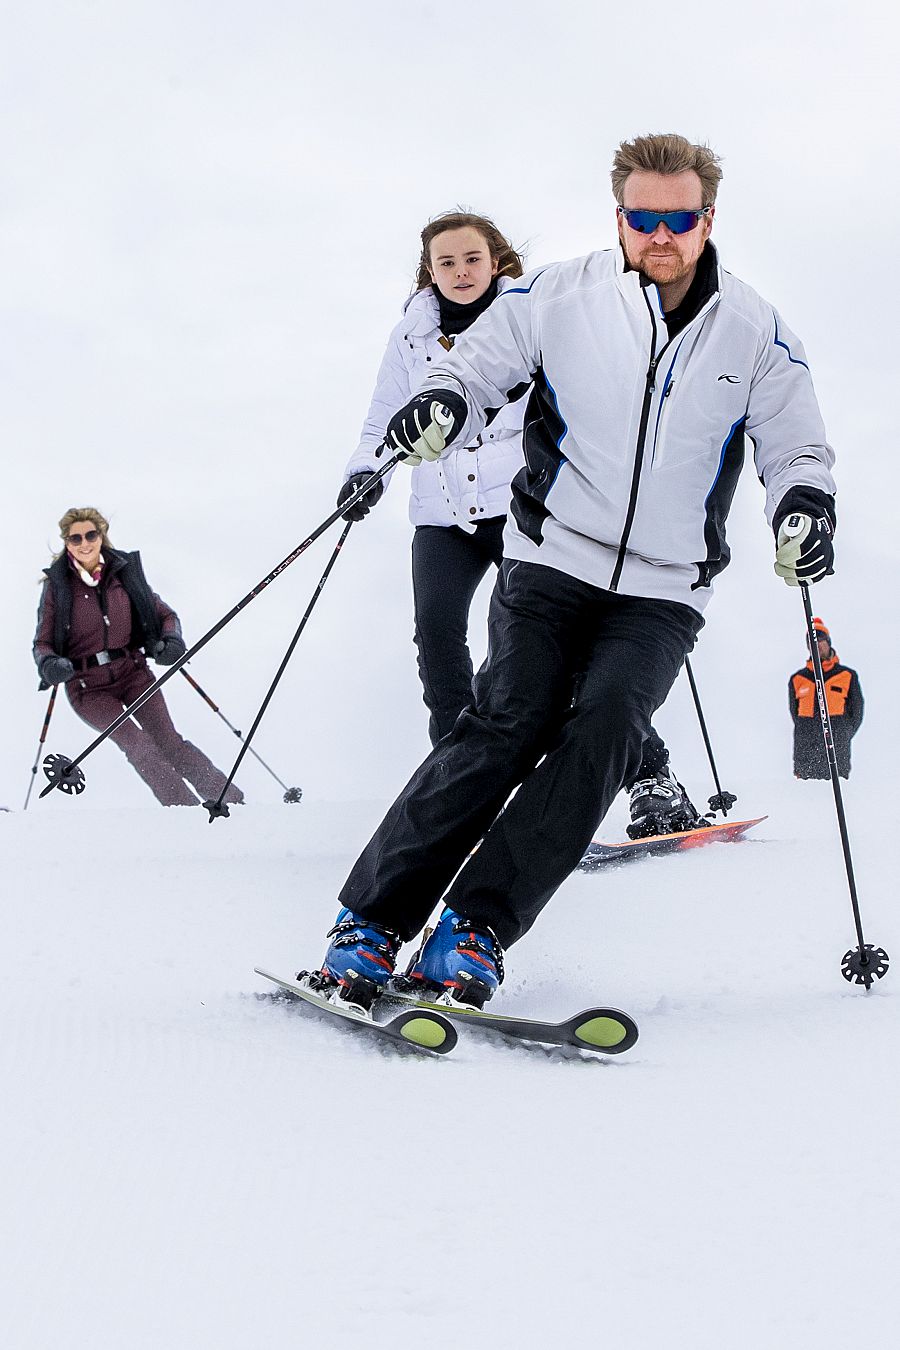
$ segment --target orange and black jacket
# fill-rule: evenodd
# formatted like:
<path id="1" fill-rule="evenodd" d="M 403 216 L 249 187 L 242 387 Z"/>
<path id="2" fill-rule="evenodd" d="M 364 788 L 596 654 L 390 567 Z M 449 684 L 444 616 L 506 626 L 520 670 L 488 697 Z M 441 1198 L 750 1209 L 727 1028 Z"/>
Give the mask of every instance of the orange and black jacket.
<path id="1" fill-rule="evenodd" d="M 804 668 L 794 673 L 789 681 L 789 706 L 794 725 L 794 773 L 799 778 L 829 778 L 830 774 L 822 727 L 820 723 L 813 666 L 810 659 Z M 851 766 L 850 741 L 863 722 L 864 700 L 857 673 L 839 662 L 837 654 L 832 650 L 831 656 L 822 662 L 828 708 L 839 774 L 848 778 Z"/>

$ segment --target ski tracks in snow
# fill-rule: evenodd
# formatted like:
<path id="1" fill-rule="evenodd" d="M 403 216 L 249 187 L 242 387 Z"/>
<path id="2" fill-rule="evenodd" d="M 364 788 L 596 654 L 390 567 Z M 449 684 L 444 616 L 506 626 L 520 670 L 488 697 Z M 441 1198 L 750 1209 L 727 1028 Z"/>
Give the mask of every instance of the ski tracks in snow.
<path id="1" fill-rule="evenodd" d="M 407 1056 L 263 998 L 253 964 L 295 967 L 317 960 L 350 850 L 335 852 L 334 840 L 363 830 L 340 813 L 246 810 L 210 828 L 197 812 L 56 812 L 5 817 L 10 955 L 0 989 L 1 1144 L 7 1165 L 3 1251 L 10 1346 L 151 1350 L 244 1350 L 262 1334 L 291 1343 L 335 1334 L 386 1347 L 408 1335 L 444 1335 L 459 1311 L 459 1290 L 477 1291 L 478 1325 L 485 1338 L 527 1348 L 588 1333 L 631 1350 L 837 1346 L 853 1337 L 856 1302 L 876 1305 L 889 1283 L 898 1239 L 897 1093 L 888 1067 L 900 1051 L 892 973 L 869 997 L 843 983 L 838 964 L 851 936 L 839 869 L 824 833 L 792 839 L 771 800 L 767 843 L 726 845 L 567 882 L 536 929 L 514 950 L 497 1009 L 560 1017 L 600 1001 L 634 1014 L 642 1039 L 621 1059 L 579 1058 L 466 1031 L 446 1061 Z M 863 839 L 858 870 L 867 930 L 890 951 L 897 946 L 873 840 Z"/>

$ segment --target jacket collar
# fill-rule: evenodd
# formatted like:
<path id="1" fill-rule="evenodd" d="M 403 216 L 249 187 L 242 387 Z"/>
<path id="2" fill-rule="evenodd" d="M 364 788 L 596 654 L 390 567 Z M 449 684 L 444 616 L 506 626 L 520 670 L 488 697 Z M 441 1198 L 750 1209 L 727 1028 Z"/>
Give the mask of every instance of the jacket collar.
<path id="1" fill-rule="evenodd" d="M 130 555 L 107 547 L 103 554 L 105 560 L 104 567 L 104 576 L 107 577 L 122 570 L 126 566 Z M 54 561 L 51 565 L 43 569 L 44 574 L 49 577 L 64 578 L 71 574 L 73 569 L 69 565 L 69 553 L 65 549 Z"/>
<path id="2" fill-rule="evenodd" d="M 405 303 L 403 309 L 406 335 L 424 337 L 439 327 L 439 310 L 437 300 L 431 287 L 427 287 L 411 295 Z"/>
<path id="3" fill-rule="evenodd" d="M 837 654 L 832 647 L 831 655 L 822 662 L 823 673 L 828 673 L 832 671 L 838 663 L 839 659 Z M 806 668 L 812 673 L 814 673 L 813 661 L 810 658 L 806 663 Z"/>
<path id="4" fill-rule="evenodd" d="M 649 282 L 627 262 L 620 243 L 616 249 L 616 281 L 621 292 L 633 307 L 644 309 L 646 304 L 643 292 L 646 291 L 656 317 L 663 318 L 663 311 L 658 286 Z M 706 244 L 697 267 L 706 266 L 709 274 L 709 291 L 697 314 L 704 312 L 711 300 L 719 298 L 723 288 L 723 272 L 717 250 L 710 239 Z"/>
<path id="5" fill-rule="evenodd" d="M 433 290 L 430 286 L 412 294 L 405 303 L 403 308 L 404 326 L 405 337 L 425 338 L 440 333 L 440 313 L 437 299 Z M 497 290 L 498 296 L 509 285 L 514 284 L 512 279 L 507 277 L 499 277 Z"/>

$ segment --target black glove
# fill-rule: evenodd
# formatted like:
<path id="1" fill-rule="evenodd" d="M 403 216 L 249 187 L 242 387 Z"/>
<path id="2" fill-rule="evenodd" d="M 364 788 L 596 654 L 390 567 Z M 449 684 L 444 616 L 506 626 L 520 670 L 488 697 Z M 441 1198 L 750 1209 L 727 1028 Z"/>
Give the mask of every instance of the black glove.
<path id="1" fill-rule="evenodd" d="M 158 665 L 167 666 L 174 664 L 186 651 L 186 646 L 181 637 L 172 634 L 152 645 L 152 658 Z"/>
<path id="2" fill-rule="evenodd" d="M 435 389 L 416 395 L 389 422 L 385 438 L 386 449 L 392 454 L 400 450 L 408 452 L 404 463 L 415 466 L 426 460 L 437 460 L 468 419 L 468 410 L 465 399 L 457 392 L 445 389 Z"/>
<path id="3" fill-rule="evenodd" d="M 56 655 L 49 655 L 43 659 L 39 667 L 39 673 L 42 680 L 48 686 L 66 682 L 74 676 L 75 672 L 73 664 L 67 657 Z"/>
<path id="4" fill-rule="evenodd" d="M 378 501 L 383 493 L 383 480 L 379 479 L 343 516 L 345 520 L 353 522 L 360 522 Z M 342 486 L 338 494 L 336 505 L 339 508 L 354 494 L 371 475 L 371 472 L 361 472 L 348 479 Z"/>
<path id="5" fill-rule="evenodd" d="M 833 497 L 819 489 L 803 486 L 790 488 L 780 501 L 773 518 L 773 529 L 776 539 L 776 554 L 775 571 L 791 586 L 814 583 L 833 573 L 834 551 L 832 541 L 836 521 Z"/>
<path id="6" fill-rule="evenodd" d="M 831 524 L 825 516 L 817 518 L 804 513 L 797 512 L 786 516 L 779 525 L 776 536 L 776 551 L 775 572 L 791 586 L 814 583 L 833 573 L 834 552 L 833 548 Z"/>

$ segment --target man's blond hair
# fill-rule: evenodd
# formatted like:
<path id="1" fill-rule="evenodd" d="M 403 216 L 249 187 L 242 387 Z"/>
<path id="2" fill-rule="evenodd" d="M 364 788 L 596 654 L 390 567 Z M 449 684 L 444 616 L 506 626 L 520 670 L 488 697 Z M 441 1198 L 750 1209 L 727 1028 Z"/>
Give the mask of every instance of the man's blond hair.
<path id="1" fill-rule="evenodd" d="M 625 183 L 632 172 L 639 170 L 666 175 L 673 175 L 692 170 L 700 177 L 702 192 L 702 207 L 714 205 L 722 173 L 720 160 L 708 145 L 695 145 L 681 135 L 669 133 L 648 135 L 622 142 L 615 153 L 611 173 L 612 189 L 617 202 L 622 206 Z"/>

